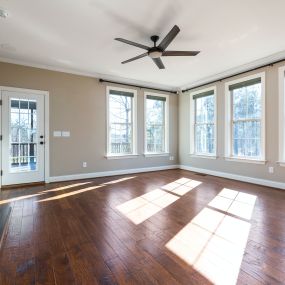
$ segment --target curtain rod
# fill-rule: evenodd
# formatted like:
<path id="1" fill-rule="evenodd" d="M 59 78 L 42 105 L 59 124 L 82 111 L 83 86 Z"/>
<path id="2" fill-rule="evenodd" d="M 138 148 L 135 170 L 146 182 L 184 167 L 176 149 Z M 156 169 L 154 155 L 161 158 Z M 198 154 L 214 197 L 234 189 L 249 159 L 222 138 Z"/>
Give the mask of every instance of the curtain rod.
<path id="1" fill-rule="evenodd" d="M 194 86 L 190 88 L 188 88 L 184 90 L 182 90 L 182 93 L 198 88 L 203 87 L 203 86 L 215 83 L 219 81 L 222 81 L 236 76 L 240 75 L 256 70 L 269 66 L 273 66 L 275 64 L 285 61 L 285 59 L 280 59 L 282 60 L 275 61 L 261 66 L 257 67 L 244 71 L 231 75 L 224 77 L 211 81 L 198 85 Z"/>
<path id="2" fill-rule="evenodd" d="M 133 87 L 137 88 L 153 90 L 158 91 L 166 92 L 176 94 L 178 93 L 175 91 L 166 90 L 162 89 L 154 88 L 143 86 L 136 85 L 124 83 L 112 81 L 101 79 L 99 79 L 99 82 L 104 83 L 104 82 L 108 83 L 121 85 Z"/>

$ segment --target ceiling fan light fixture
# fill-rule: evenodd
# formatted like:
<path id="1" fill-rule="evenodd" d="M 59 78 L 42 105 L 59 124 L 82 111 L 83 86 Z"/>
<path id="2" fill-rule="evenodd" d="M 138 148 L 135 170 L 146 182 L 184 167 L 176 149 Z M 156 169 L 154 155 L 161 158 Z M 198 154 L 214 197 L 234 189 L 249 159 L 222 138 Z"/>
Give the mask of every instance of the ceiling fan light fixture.
<path id="1" fill-rule="evenodd" d="M 115 40 L 122 42 L 126 44 L 134 46 L 145 50 L 145 52 L 137 56 L 131 58 L 120 63 L 125 64 L 140 59 L 147 56 L 152 59 L 152 61 L 156 64 L 159 69 L 166 69 L 161 58 L 165 56 L 169 57 L 172 56 L 196 56 L 200 51 L 177 51 L 170 50 L 172 51 L 167 50 L 168 45 L 169 46 L 180 31 L 179 27 L 175 24 L 174 26 L 157 46 L 157 41 L 159 40 L 159 36 L 155 35 L 151 36 L 150 38 L 154 45 L 151 47 L 122 38 L 115 38 Z"/>
<path id="2" fill-rule="evenodd" d="M 158 58 L 162 56 L 162 52 L 158 50 L 156 51 L 151 51 L 147 54 L 152 58 Z"/>

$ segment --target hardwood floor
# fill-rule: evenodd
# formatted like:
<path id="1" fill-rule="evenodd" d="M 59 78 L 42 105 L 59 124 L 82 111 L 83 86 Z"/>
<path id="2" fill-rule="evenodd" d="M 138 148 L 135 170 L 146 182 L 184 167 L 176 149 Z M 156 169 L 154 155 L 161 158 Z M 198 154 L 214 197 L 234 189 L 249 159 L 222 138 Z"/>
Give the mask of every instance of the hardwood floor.
<path id="1" fill-rule="evenodd" d="M 58 285 L 85 284 L 212 284 L 285 284 L 285 191 L 209 176 L 203 176 L 183 170 L 169 170 L 157 172 L 57 183 L 21 189 L 1 191 L 0 204 L 10 204 L 12 208 L 7 234 L 4 238 L 0 254 L 0 284 L 54 284 Z"/>

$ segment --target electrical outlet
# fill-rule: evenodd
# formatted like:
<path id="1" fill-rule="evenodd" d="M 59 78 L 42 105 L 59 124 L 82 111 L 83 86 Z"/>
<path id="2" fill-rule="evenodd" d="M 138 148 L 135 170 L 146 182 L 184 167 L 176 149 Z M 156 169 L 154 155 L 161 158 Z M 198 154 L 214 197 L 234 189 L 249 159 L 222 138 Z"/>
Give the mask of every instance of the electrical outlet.
<path id="1" fill-rule="evenodd" d="M 268 172 L 272 174 L 273 172 L 274 174 L 274 167 L 268 167 Z"/>
<path id="2" fill-rule="evenodd" d="M 169 156 L 169 160 L 173 161 L 174 160 L 174 156 Z"/>
<path id="3" fill-rule="evenodd" d="M 87 162 L 83 162 L 82 166 L 85 168 L 87 167 Z"/>

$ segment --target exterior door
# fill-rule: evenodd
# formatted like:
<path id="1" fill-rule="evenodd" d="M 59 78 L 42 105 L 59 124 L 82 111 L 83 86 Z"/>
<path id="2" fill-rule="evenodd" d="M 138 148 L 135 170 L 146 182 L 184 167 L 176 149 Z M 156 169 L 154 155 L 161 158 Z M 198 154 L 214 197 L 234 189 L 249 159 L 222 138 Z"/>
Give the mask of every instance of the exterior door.
<path id="1" fill-rule="evenodd" d="M 44 95 L 40 94 L 31 93 L 24 91 L 7 91 L 3 90 L 1 93 L 2 101 L 1 119 L 2 131 L 2 142 L 1 146 L 2 158 L 2 186 L 9 185 L 20 184 L 45 181 L 45 151 L 44 136 L 45 132 L 44 125 Z"/>

